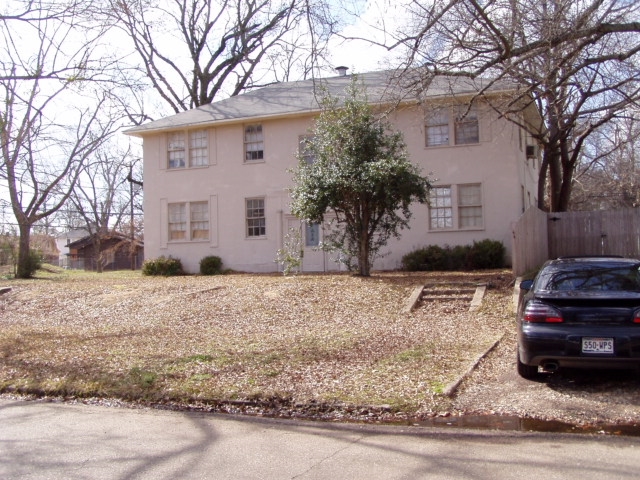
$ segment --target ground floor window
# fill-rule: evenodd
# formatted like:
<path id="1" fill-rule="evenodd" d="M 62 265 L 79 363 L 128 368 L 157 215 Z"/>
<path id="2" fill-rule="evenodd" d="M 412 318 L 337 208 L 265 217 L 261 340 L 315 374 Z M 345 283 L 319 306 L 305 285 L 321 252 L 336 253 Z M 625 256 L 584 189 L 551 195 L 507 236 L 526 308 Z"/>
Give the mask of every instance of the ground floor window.
<path id="1" fill-rule="evenodd" d="M 483 218 L 482 187 L 480 183 L 475 184 L 467 184 L 436 186 L 431 189 L 429 209 L 429 226 L 431 230 L 474 229 L 483 229 Z"/>
<path id="2" fill-rule="evenodd" d="M 481 184 L 469 184 L 467 185 L 458 185 L 458 197 L 459 227 L 462 228 L 483 227 L 482 202 Z"/>
<path id="3" fill-rule="evenodd" d="M 431 189 L 430 194 L 430 207 L 429 211 L 430 217 L 430 229 L 449 229 L 453 228 L 453 213 L 451 193 L 451 186 L 439 186 Z"/>
<path id="4" fill-rule="evenodd" d="M 169 241 L 190 240 L 205 240 L 209 238 L 209 207 L 208 202 L 181 202 L 168 204 L 168 216 L 169 220 L 168 224 L 169 236 Z"/>
<path id="5" fill-rule="evenodd" d="M 253 198 L 251 199 L 246 199 L 246 227 L 247 237 L 260 237 L 266 235 L 265 198 Z"/>
<path id="6" fill-rule="evenodd" d="M 315 247 L 319 246 L 320 238 L 320 225 L 317 223 L 305 223 L 305 247 Z"/>

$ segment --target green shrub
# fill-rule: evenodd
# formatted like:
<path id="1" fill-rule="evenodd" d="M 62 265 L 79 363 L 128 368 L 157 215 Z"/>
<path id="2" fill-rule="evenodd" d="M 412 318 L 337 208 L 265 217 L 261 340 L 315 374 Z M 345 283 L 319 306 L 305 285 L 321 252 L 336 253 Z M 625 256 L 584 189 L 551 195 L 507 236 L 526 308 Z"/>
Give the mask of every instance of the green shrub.
<path id="1" fill-rule="evenodd" d="M 412 271 L 437 270 L 446 270 L 449 262 L 447 258 L 447 247 L 442 247 L 435 245 L 430 245 L 409 253 L 402 258 L 404 269 Z"/>
<path id="2" fill-rule="evenodd" d="M 41 252 L 37 250 L 30 250 L 29 253 L 27 268 L 28 276 L 31 277 L 35 274 L 37 270 L 41 269 L 43 262 L 43 257 Z"/>
<path id="3" fill-rule="evenodd" d="M 170 276 L 181 275 L 184 273 L 181 262 L 179 259 L 161 256 L 156 259 L 147 260 L 143 263 L 142 270 L 143 275 L 150 276 Z"/>
<path id="4" fill-rule="evenodd" d="M 469 258 L 470 269 L 479 269 L 500 268 L 504 266 L 504 259 L 506 250 L 502 242 L 486 239 L 479 242 L 474 242 L 471 248 Z"/>
<path id="5" fill-rule="evenodd" d="M 203 275 L 218 275 L 223 273 L 222 266 L 222 261 L 220 257 L 216 256 L 208 256 L 201 259 L 200 264 L 200 273 Z"/>
<path id="6" fill-rule="evenodd" d="M 500 268 L 504 266 L 505 249 L 501 242 L 487 239 L 479 242 L 475 242 L 471 245 L 461 245 L 453 247 L 447 246 L 443 247 L 432 245 L 420 248 L 403 256 L 402 261 L 403 269 L 410 271 L 443 271 Z"/>

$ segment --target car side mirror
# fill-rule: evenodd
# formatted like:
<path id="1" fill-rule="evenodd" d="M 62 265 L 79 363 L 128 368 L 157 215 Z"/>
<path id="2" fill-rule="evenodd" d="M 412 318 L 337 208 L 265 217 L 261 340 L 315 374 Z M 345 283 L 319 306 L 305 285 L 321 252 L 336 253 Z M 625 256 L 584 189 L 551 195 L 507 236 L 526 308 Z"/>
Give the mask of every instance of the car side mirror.
<path id="1" fill-rule="evenodd" d="M 533 280 L 525 280 L 520 283 L 520 290 L 526 292 L 528 292 L 533 286 Z"/>

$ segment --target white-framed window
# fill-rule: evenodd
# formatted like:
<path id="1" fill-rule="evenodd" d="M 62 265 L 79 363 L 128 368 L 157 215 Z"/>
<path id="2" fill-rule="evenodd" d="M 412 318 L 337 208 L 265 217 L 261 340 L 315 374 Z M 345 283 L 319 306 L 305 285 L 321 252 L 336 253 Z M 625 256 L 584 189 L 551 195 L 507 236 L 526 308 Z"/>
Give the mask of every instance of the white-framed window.
<path id="1" fill-rule="evenodd" d="M 449 145 L 449 111 L 445 108 L 439 108 L 429 113 L 426 119 L 425 132 L 425 145 L 428 147 L 445 145 Z"/>
<path id="2" fill-rule="evenodd" d="M 209 239 L 209 206 L 208 202 L 181 202 L 177 203 L 168 203 L 168 219 L 169 241 L 199 241 Z"/>
<path id="3" fill-rule="evenodd" d="M 168 226 L 169 232 L 169 241 L 184 240 L 186 239 L 187 226 L 186 203 L 172 203 L 168 205 L 169 222 Z"/>
<path id="4" fill-rule="evenodd" d="M 479 143 L 479 123 L 476 105 L 462 105 L 457 107 L 454 129 L 455 129 L 455 145 L 470 144 L 475 144 Z"/>
<path id="5" fill-rule="evenodd" d="M 315 135 L 300 135 L 299 138 L 299 143 L 298 154 L 299 158 L 305 161 L 308 166 L 314 163 L 316 159 L 316 157 L 312 147 L 315 137 Z"/>
<path id="6" fill-rule="evenodd" d="M 244 142 L 245 162 L 264 161 L 264 142 L 262 125 L 258 124 L 256 125 L 247 125 L 244 129 Z"/>
<path id="7" fill-rule="evenodd" d="M 317 223 L 305 223 L 305 247 L 318 247 L 320 242 L 320 225 Z"/>
<path id="8" fill-rule="evenodd" d="M 429 215 L 429 230 L 478 229 L 484 229 L 482 195 L 482 186 L 479 182 L 471 184 L 465 184 L 438 186 L 433 187 L 430 192 Z"/>
<path id="9" fill-rule="evenodd" d="M 207 130 L 195 130 L 189 132 L 189 163 L 191 167 L 196 167 L 207 166 L 209 162 L 208 159 L 208 134 Z"/>
<path id="10" fill-rule="evenodd" d="M 483 225 L 482 193 L 481 184 L 466 184 L 462 185 L 458 185 L 458 207 L 459 229 L 474 228 L 481 228 Z"/>
<path id="11" fill-rule="evenodd" d="M 181 132 L 172 132 L 168 134 L 168 169 L 185 168 L 185 145 L 184 132 L 180 131 Z"/>
<path id="12" fill-rule="evenodd" d="M 432 188 L 430 191 L 429 212 L 430 220 L 430 229 L 434 230 L 449 229 L 453 229 L 453 219 L 452 190 L 451 186 L 438 186 Z"/>
<path id="13" fill-rule="evenodd" d="M 246 231 L 247 237 L 262 237 L 266 235 L 266 227 L 265 204 L 264 198 L 252 198 L 250 199 L 246 199 Z"/>
<path id="14" fill-rule="evenodd" d="M 427 113 L 425 120 L 425 147 L 457 145 L 476 144 L 480 142 L 479 121 L 476 105 L 459 105 L 453 108 L 447 107 L 435 108 Z M 453 138 L 451 138 L 450 131 L 453 131 Z"/>
<path id="15" fill-rule="evenodd" d="M 190 224 L 191 240 L 207 240 L 209 237 L 209 207 L 208 202 L 192 202 L 190 205 Z"/>
<path id="16" fill-rule="evenodd" d="M 188 167 L 200 167 L 207 166 L 209 162 L 208 132 L 205 128 L 198 130 L 169 132 L 167 136 L 167 167 L 170 169 L 179 169 L 187 167 L 187 157 L 188 159 Z"/>

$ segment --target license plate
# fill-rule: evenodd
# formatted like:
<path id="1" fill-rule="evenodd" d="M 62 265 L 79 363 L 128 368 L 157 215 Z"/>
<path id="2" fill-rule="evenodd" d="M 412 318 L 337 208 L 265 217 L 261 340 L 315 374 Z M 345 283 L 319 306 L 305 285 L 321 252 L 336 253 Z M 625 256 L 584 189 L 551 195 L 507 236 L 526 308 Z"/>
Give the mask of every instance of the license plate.
<path id="1" fill-rule="evenodd" d="M 582 337 L 582 353 L 609 354 L 614 354 L 614 342 L 613 338 L 606 338 L 586 337 Z"/>

